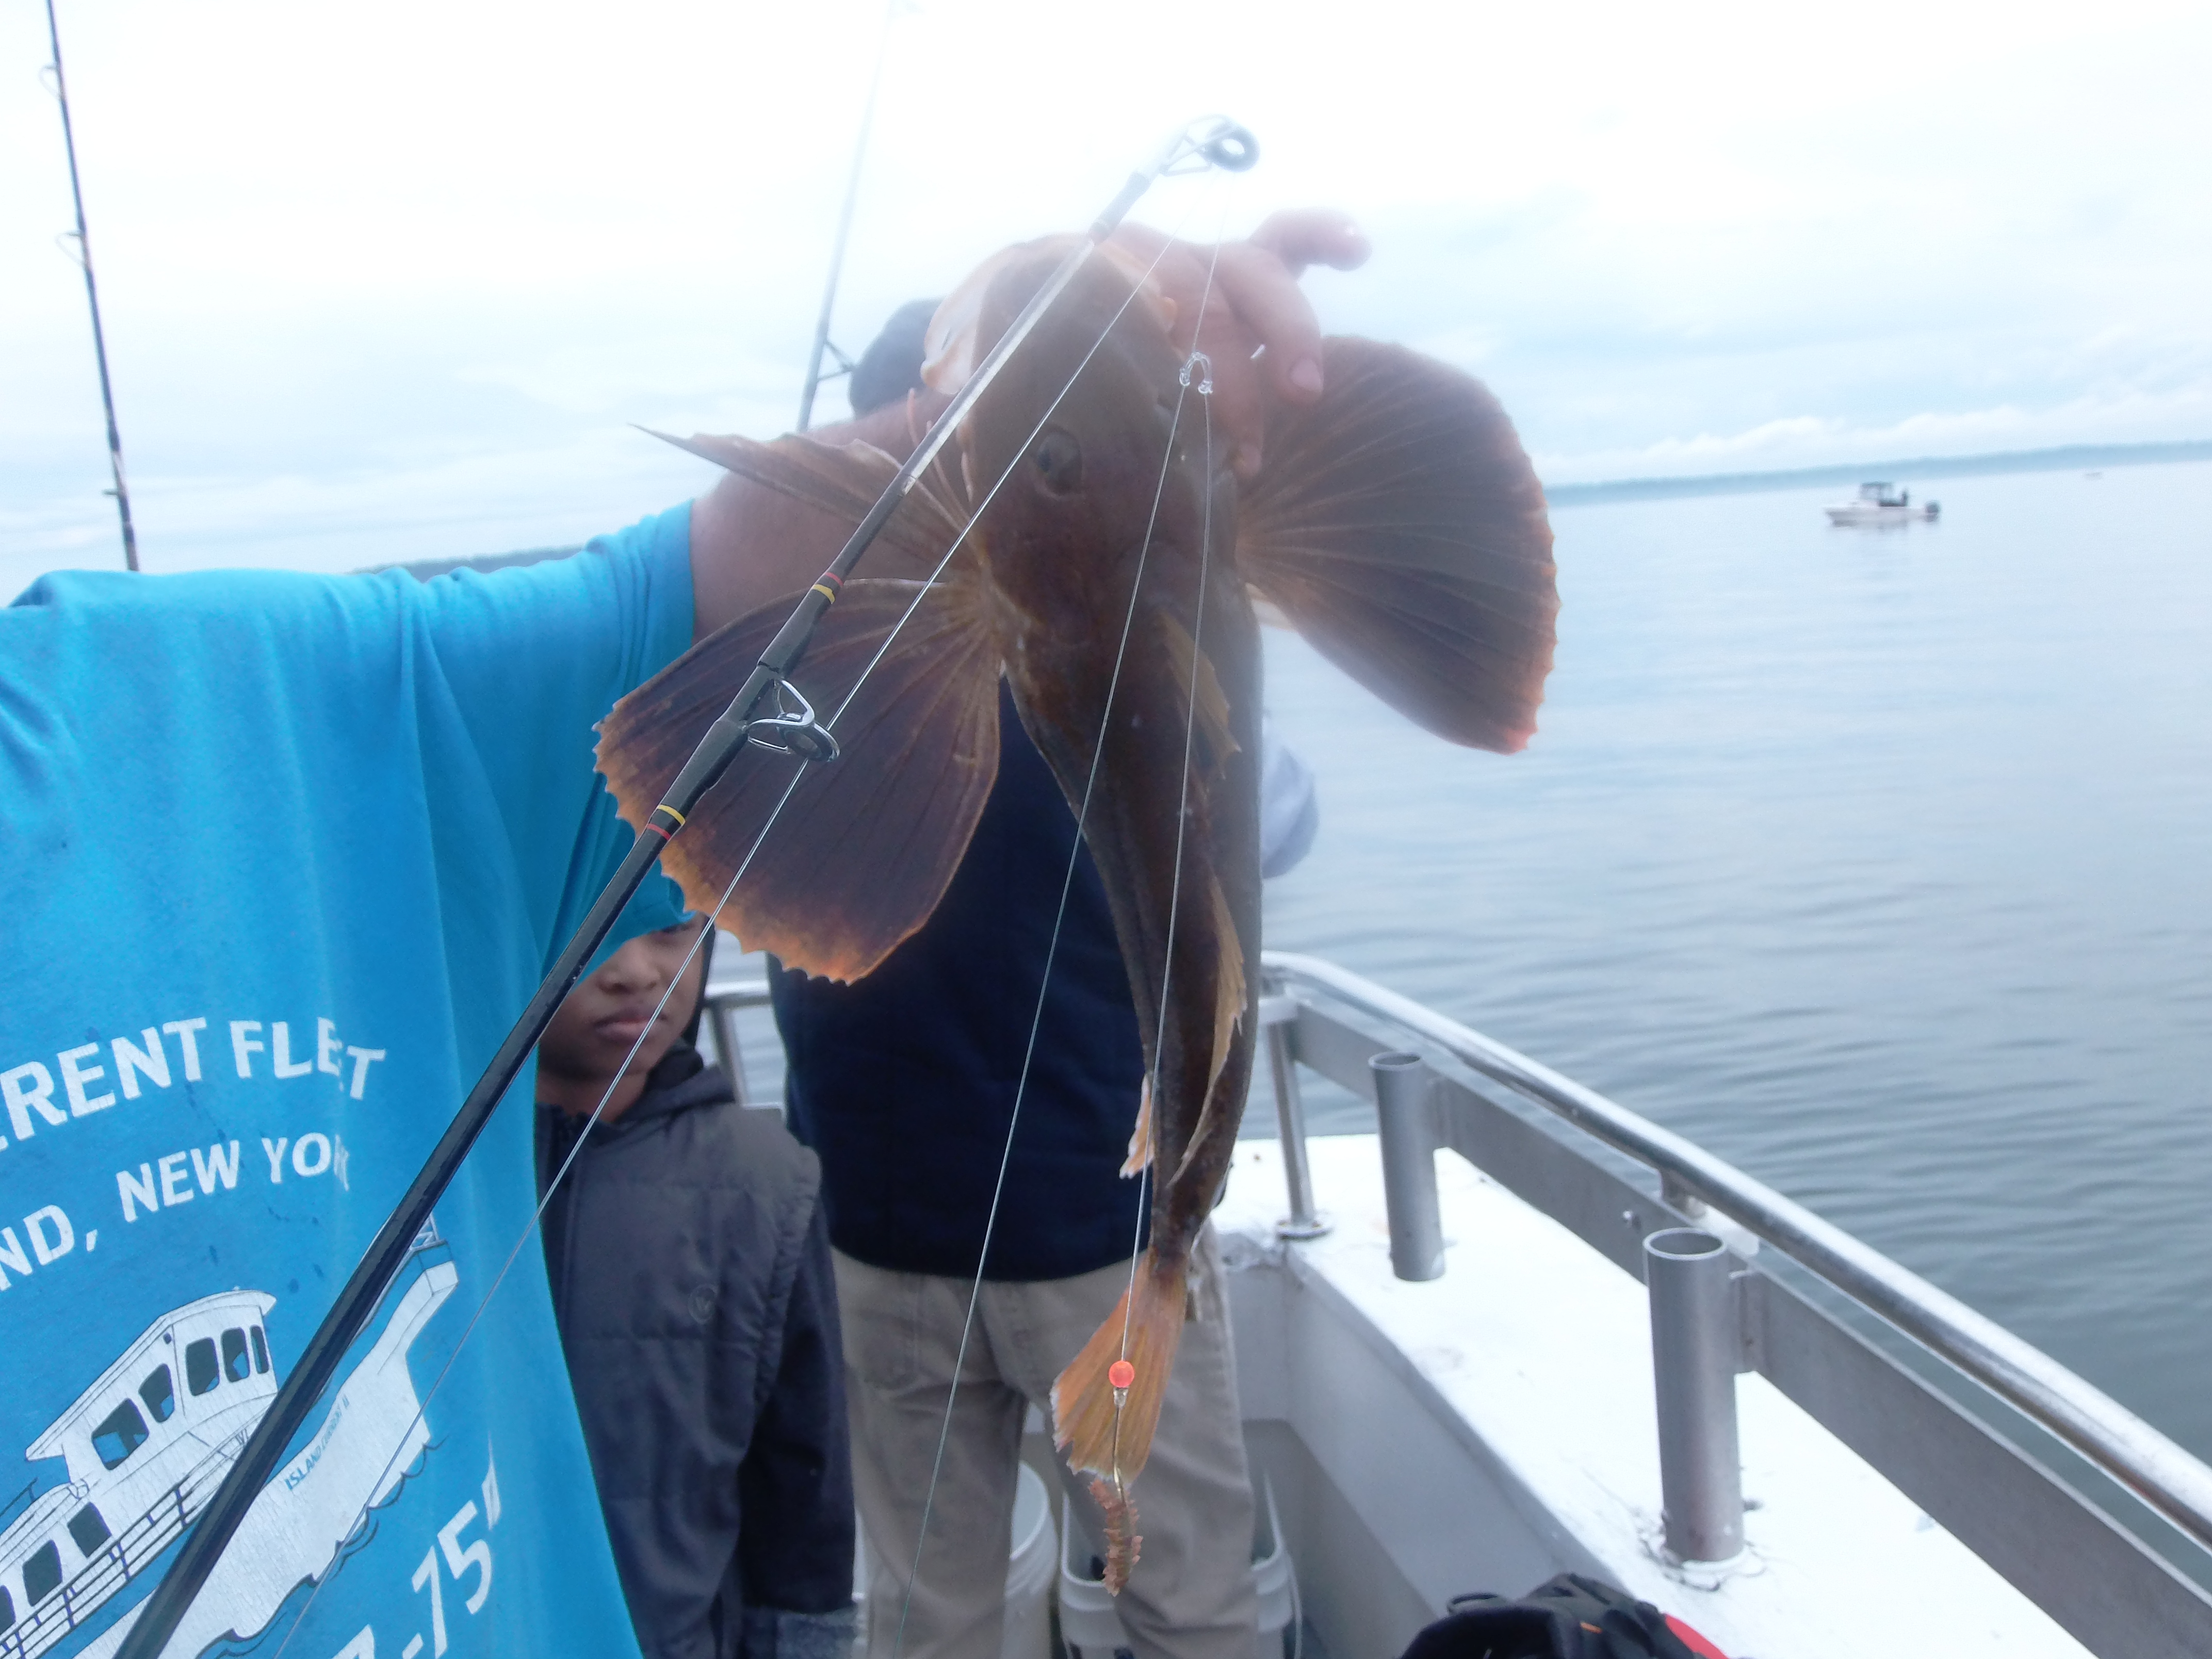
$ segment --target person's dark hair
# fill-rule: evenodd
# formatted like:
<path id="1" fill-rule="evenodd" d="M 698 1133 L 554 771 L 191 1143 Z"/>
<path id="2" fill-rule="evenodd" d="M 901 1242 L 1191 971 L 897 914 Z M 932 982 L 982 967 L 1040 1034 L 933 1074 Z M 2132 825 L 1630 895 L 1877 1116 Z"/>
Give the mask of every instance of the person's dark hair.
<path id="1" fill-rule="evenodd" d="M 921 373 L 926 331 L 939 302 L 934 300 L 917 300 L 899 307 L 860 356 L 853 370 L 847 387 L 853 412 L 857 418 L 922 387 Z"/>

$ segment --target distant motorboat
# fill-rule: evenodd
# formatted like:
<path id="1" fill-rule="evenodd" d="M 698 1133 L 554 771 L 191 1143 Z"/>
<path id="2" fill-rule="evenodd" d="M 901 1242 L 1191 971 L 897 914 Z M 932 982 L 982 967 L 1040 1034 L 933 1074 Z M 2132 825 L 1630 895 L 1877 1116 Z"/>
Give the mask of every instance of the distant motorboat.
<path id="1" fill-rule="evenodd" d="M 1913 506 L 1909 491 L 1886 482 L 1863 483 L 1858 499 L 1824 508 L 1834 526 L 1887 526 L 1914 521 L 1933 521 L 1940 515 L 1940 503 L 1931 501 L 1921 506 Z"/>

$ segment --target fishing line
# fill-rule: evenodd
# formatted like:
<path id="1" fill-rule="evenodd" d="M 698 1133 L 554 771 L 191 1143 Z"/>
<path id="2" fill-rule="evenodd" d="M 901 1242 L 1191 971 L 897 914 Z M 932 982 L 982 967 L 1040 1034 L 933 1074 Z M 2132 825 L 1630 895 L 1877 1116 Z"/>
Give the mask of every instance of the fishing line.
<path id="1" fill-rule="evenodd" d="M 1138 605 L 1166 481 L 1172 466 L 1181 416 L 1191 386 L 1187 368 L 1179 389 L 1145 535 L 1141 544 L 1130 597 L 1102 713 L 1100 728 L 1080 806 L 1076 816 L 1076 830 L 1054 916 L 1012 1108 L 987 1218 L 975 1276 L 973 1281 L 948 1387 L 948 1397 L 917 1534 L 915 1554 L 902 1595 L 900 1620 L 893 1646 L 893 1659 L 900 1659 L 915 1591 L 919 1580 L 921 1563 L 950 1434 L 965 1355 L 971 1339 L 988 1255 L 1011 1159 L 1011 1152 L 1030 1075 L 1067 905 L 1083 847 L 1083 836 L 1111 726 L 1113 707 Z M 1210 299 L 1218 261 L 1220 228 L 1225 226 L 1226 204 L 1224 193 L 1216 238 L 1211 254 L 1197 314 L 1201 320 Z M 1144 1200 L 1149 1163 L 1139 1173 L 1137 1233 L 1141 1237 L 1145 1217 Z M 1211 481 L 1210 410 L 1209 406 L 1206 479 L 1208 483 L 1206 532 L 1210 535 Z M 1078 378 L 1106 337 L 1103 334 L 1077 370 Z M 1073 388 L 1073 378 L 1053 404 L 1054 410 Z M 1041 420 L 1028 441 L 1033 442 L 1045 423 Z M 1115 316 L 1115 323 L 1134 297 L 1133 293 Z M 1188 749 L 1185 763 L 1184 790 L 1188 789 Z M 1172 908 L 1171 905 L 1170 942 L 1171 956 L 1172 937 Z M 1196 682 L 1194 663 L 1194 711 Z M 1210 381 L 1200 396 L 1210 394 Z M 1153 260 L 1156 267 L 1165 249 Z M 1125 1317 L 1124 1351 L 1126 1354 L 1127 1334 Z M 1026 443 L 1021 453 L 1028 453 Z"/>
<path id="2" fill-rule="evenodd" d="M 1202 659 L 1203 613 L 1210 566 L 1212 490 L 1208 489 L 1202 511 L 1200 572 L 1194 613 L 1190 697 L 1176 823 L 1176 839 L 1160 1000 L 1163 1035 L 1170 1000 L 1187 827 L 1189 776 Z M 1193 372 L 1201 364 L 1206 366 L 1197 387 L 1204 416 L 1206 477 L 1212 478 L 1211 364 L 1204 354 L 1194 349 L 1181 374 L 1182 385 L 1188 390 Z M 1120 1358 L 1125 1365 L 1127 1361 L 1137 1275 L 1142 1255 L 1143 1215 L 1142 1210 L 1133 1237 L 1128 1289 L 1125 1297 Z M 1127 1384 L 1115 1387 L 1112 1475 L 1117 1498 L 1126 1506 L 1128 1498 L 1120 1465 L 1121 1432 Z M 1164 1042 L 1156 1042 L 1150 1098 L 1158 1101 Z M 1160 1136 L 1156 1127 L 1152 1136 L 1157 1146 Z"/>
<path id="3" fill-rule="evenodd" d="M 1202 657 L 1202 630 L 1207 576 L 1210 569 L 1212 489 L 1208 489 L 1202 511 L 1200 574 L 1194 612 L 1190 696 L 1178 807 L 1176 846 L 1160 1002 L 1163 1034 L 1170 1000 L 1188 818 L 1188 797 Z M 1193 373 L 1201 364 L 1206 366 L 1196 388 L 1204 417 L 1206 477 L 1212 477 L 1210 359 L 1194 349 L 1181 374 L 1182 386 L 1190 390 Z M 1141 1208 L 1131 1251 L 1128 1292 L 1125 1297 L 1120 1359 L 1127 1362 L 1138 1269 L 1142 1255 L 1143 1215 Z M 1127 1504 L 1127 1492 L 1120 1468 L 1121 1427 L 1127 1384 L 1115 1388 L 1112 1474 L 1117 1498 Z M 1156 1042 L 1150 1098 L 1157 1103 L 1164 1042 Z M 1155 1127 L 1152 1136 L 1157 1145 L 1160 1135 Z"/>
<path id="4" fill-rule="evenodd" d="M 252 1428 L 120 1645 L 116 1659 L 153 1659 L 167 1644 L 349 1352 L 490 1116 L 526 1063 L 547 1024 L 686 817 L 750 739 L 753 711 L 771 690 L 785 684 L 836 591 L 823 580 L 804 596 L 722 714 L 714 720 L 653 811 L 642 829 L 439 1138 L 428 1159 L 377 1230 L 275 1395 Z M 1242 172 L 1256 161 L 1256 144 L 1246 131 L 1219 117 L 1187 125 L 1128 179 L 975 369 L 831 562 L 825 575 L 842 581 L 1036 323 L 1157 178 L 1212 167 Z"/>
<path id="5" fill-rule="evenodd" d="M 732 897 L 737 885 L 757 855 L 774 826 L 806 776 L 809 769 L 803 763 L 793 773 L 783 793 L 756 836 L 744 858 L 729 880 L 713 909 L 708 914 L 706 925 L 694 940 L 658 1001 L 646 1026 L 628 1050 L 604 1093 L 586 1121 L 556 1171 L 549 1182 L 545 1190 L 535 1206 L 529 1221 L 507 1255 L 499 1271 L 478 1303 L 462 1334 L 436 1376 L 421 1399 L 407 1432 L 410 1435 L 414 1426 L 423 1419 L 431 1403 L 436 1399 L 453 1368 L 471 1339 L 474 1332 L 531 1237 L 540 1228 L 543 1216 L 582 1151 L 586 1142 L 602 1118 L 603 1115 L 613 1095 L 621 1085 L 635 1060 L 684 976 L 718 924 L 720 917 Z M 1018 469 L 1021 460 L 1026 457 L 1030 449 L 1061 404 L 1070 393 L 1084 371 L 1110 337 L 1112 331 L 1142 293 L 1144 283 L 1149 281 L 1167 253 L 1169 247 L 1192 216 L 1192 211 L 1187 210 L 1181 219 L 1176 222 L 1170 237 L 1170 244 L 1164 244 L 1146 268 L 1142 279 L 1133 286 L 1129 295 L 1116 310 L 1091 348 L 1087 350 L 1065 384 L 1035 424 L 1024 441 L 1015 452 L 1014 458 L 1002 471 L 980 504 L 975 507 L 946 551 L 934 568 L 927 582 L 921 585 L 917 595 L 887 634 L 884 641 L 825 725 L 826 729 L 833 730 L 883 659 L 899 634 L 911 619 L 918 607 L 966 541 L 977 522 L 996 496 Z M 293 1638 L 311 1611 L 325 1583 L 336 1576 L 333 1572 L 317 1581 L 272 1659 L 281 1659 Z M 382 1489 L 385 1480 L 391 1475 L 398 1454 L 395 1450 L 382 1470 L 377 1481 L 371 1488 L 372 1492 Z M 351 1536 L 353 1528 L 358 1527 L 374 1505 L 373 1502 L 366 1502 L 356 1513 L 346 1535 Z M 1164 489 L 1166 474 L 1166 465 L 1164 462 L 1153 507 L 1155 519 L 1161 493 Z M 1206 285 L 1200 308 L 1202 315 L 1205 299 L 1210 299 L 1212 268 L 1210 264 Z M 1133 617 L 1135 596 L 1133 591 L 1130 617 Z M 1172 455 L 1173 430 L 1172 426 L 1170 439 L 1170 459 Z M 1146 544 L 1148 548 L 1152 531 L 1148 523 Z M 1128 626 L 1126 621 L 1122 641 L 1126 644 Z M 1139 582 L 1141 579 L 1143 556 L 1140 551 L 1139 568 Z M 1073 865 L 1072 860 L 1068 877 L 1072 880 Z M 1182 399 L 1179 394 L 1177 410 L 1179 415 Z M 1063 908 L 1066 901 L 1066 891 L 1064 888 L 1062 898 Z M 1097 762 L 1094 757 L 1093 775 L 1095 779 Z M 1025 1056 L 1024 1078 L 1025 1081 L 1027 1064 Z M 1120 663 L 1117 655 L 1116 670 L 1117 679 Z M 1035 1031 L 1033 1027 L 1030 1039 L 1034 1043 Z M 401 1444 L 404 1446 L 406 1436 L 403 1434 Z M 1109 706 L 1110 710 L 1111 690 L 1109 686 Z M 1048 977 L 1049 973 L 1049 956 L 1047 969 Z M 1078 847 L 1080 842 L 1079 823 Z M 1055 945 L 1058 933 L 1055 926 Z M 1086 791 L 1086 806 L 1089 795 Z M 1218 261 L 1218 250 L 1215 257 Z"/>
<path id="6" fill-rule="evenodd" d="M 1011 1155 L 1011 1150 L 1030 1070 L 1066 909 L 1082 847 L 1082 836 L 1103 756 L 1105 734 L 1134 616 L 1165 481 L 1171 466 L 1182 400 L 1179 394 L 1134 578 L 1102 718 L 1102 730 L 1088 775 L 1047 952 L 1001 1158 L 987 1217 L 976 1274 L 973 1282 L 955 1358 L 945 1410 L 918 1531 L 915 1558 L 908 1577 L 893 1652 L 894 1659 L 902 1653 L 904 1634 L 957 1401 L 959 1377 L 970 1338 Z"/>

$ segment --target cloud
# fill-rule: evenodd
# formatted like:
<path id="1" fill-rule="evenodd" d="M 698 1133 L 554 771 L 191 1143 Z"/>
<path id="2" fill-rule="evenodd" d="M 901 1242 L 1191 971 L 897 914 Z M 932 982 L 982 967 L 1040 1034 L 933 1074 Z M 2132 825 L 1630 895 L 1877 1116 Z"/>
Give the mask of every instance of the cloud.
<path id="1" fill-rule="evenodd" d="M 1308 279 L 1329 326 L 1418 343 L 1488 379 L 1559 477 L 1868 459 L 1917 447 L 2033 447 L 2089 437 L 2211 437 L 2212 125 L 2203 121 L 2197 67 L 2212 55 L 2212 14 L 2174 0 L 1985 7 L 1957 0 L 1821 0 L 1797 8 L 1707 0 L 1664 10 L 1604 0 L 1510 11 L 1379 0 L 1358 7 L 1132 0 L 1111 11 L 1006 0 L 933 0 L 896 22 L 834 331 L 854 350 L 898 302 L 944 290 L 991 247 L 1086 218 L 1169 125 L 1209 106 L 1231 110 L 1260 134 L 1261 167 L 1238 181 L 1170 180 L 1144 204 L 1152 221 L 1209 235 L 1296 201 L 1340 202 L 1376 238 L 1370 269 Z M 679 475 L 630 455 L 628 422 L 769 434 L 791 420 L 841 199 L 882 0 L 739 8 L 662 0 L 623 18 L 568 0 L 393 0 L 372 14 L 253 0 L 118 1 L 64 20 L 123 433 L 155 562 L 282 556 L 331 568 L 380 544 L 474 551 L 617 524 L 672 499 Z M 52 245 L 71 212 L 52 103 L 27 75 L 1 85 L 0 337 L 0 556 L 10 570 L 112 547 L 81 279 Z M 41 62 L 43 15 L 0 13 L 0 61 Z M 1831 74 L 1844 42 L 1881 68 Z"/>

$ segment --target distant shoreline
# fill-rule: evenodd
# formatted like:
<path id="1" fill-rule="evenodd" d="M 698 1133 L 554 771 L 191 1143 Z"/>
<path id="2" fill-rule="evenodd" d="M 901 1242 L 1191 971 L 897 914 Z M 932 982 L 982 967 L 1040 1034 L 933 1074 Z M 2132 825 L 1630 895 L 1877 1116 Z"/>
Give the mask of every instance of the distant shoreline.
<path id="1" fill-rule="evenodd" d="M 1954 457 L 1936 457 L 1778 471 L 1545 485 L 1546 501 L 1552 507 L 1784 490 L 1826 484 L 1856 484 L 1871 478 L 1909 482 L 1953 477 L 2075 470 L 2212 460 L 2212 440 L 2116 445 L 2087 445 Z M 580 550 L 580 546 L 559 546 L 484 556 L 451 556 L 369 567 L 370 571 L 400 568 L 423 580 L 463 568 L 483 570 L 559 557 Z"/>
<path id="2" fill-rule="evenodd" d="M 1966 456 L 1935 457 L 1765 471 L 1564 483 L 1544 487 L 1547 504 L 1555 507 L 1606 502 L 1784 490 L 1826 484 L 1855 484 L 1872 478 L 1902 482 L 1956 477 L 2141 465 L 2212 459 L 2212 440 L 2113 445 L 2081 445 Z"/>

